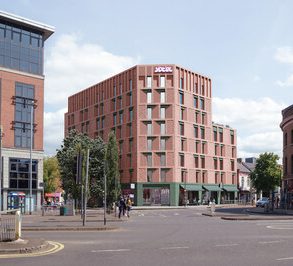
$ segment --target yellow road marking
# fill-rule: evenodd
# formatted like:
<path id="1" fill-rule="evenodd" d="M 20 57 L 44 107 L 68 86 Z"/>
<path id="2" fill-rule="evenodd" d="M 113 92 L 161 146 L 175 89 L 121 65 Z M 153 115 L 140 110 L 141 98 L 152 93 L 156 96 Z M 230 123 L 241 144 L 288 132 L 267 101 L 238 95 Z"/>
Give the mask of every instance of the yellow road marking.
<path id="1" fill-rule="evenodd" d="M 3 258 L 15 258 L 30 257 L 34 257 L 43 256 L 55 253 L 63 249 L 64 247 L 64 245 L 60 243 L 57 242 L 47 241 L 49 244 L 49 245 L 53 246 L 51 249 L 43 251 L 33 253 L 13 254 L 6 254 L 0 255 L 0 259 Z"/>

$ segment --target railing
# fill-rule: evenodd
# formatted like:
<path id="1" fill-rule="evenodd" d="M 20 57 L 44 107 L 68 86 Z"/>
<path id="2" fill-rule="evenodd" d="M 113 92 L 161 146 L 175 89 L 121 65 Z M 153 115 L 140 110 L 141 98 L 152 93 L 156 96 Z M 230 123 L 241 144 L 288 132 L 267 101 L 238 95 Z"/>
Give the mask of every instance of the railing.
<path id="1" fill-rule="evenodd" d="M 16 233 L 16 216 L 15 214 L 16 210 L 12 210 L 14 211 L 9 211 L 5 213 L 7 214 L 2 214 L 0 217 L 0 242 L 7 241 L 17 240 L 18 236 Z"/>

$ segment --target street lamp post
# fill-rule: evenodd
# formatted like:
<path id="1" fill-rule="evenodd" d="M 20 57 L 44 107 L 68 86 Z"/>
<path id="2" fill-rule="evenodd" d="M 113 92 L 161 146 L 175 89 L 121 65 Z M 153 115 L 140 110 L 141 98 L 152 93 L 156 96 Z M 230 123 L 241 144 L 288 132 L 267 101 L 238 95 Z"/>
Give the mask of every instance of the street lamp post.
<path id="1" fill-rule="evenodd" d="M 105 159 L 104 172 L 104 225 L 106 225 L 106 216 L 107 200 L 107 186 L 106 181 L 107 183 L 106 172 L 106 167 L 107 163 Z"/>
<path id="2" fill-rule="evenodd" d="M 34 101 L 32 101 L 31 104 L 31 108 L 30 125 L 30 159 L 30 178 L 29 187 L 30 191 L 29 200 L 29 213 L 31 216 L 32 212 L 32 158 L 33 140 L 33 119 Z"/>

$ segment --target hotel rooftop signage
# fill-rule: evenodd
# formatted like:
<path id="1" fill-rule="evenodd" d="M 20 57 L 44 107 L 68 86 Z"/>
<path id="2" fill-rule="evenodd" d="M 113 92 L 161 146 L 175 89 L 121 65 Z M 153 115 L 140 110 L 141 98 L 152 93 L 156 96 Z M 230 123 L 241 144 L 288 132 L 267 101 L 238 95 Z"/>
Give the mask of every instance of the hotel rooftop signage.
<path id="1" fill-rule="evenodd" d="M 172 67 L 170 66 L 155 66 L 154 74 L 155 73 L 172 73 L 173 71 Z"/>

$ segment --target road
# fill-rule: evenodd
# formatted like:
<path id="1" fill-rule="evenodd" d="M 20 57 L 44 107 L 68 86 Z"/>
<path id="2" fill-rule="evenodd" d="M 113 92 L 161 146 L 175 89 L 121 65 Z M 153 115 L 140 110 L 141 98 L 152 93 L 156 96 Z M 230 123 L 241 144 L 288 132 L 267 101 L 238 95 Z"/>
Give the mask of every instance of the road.
<path id="1" fill-rule="evenodd" d="M 64 244 L 64 249 L 56 253 L 44 256 L 6 259 L 0 259 L 0 265 L 43 266 L 61 265 L 68 266 L 114 265 L 124 266 L 137 265 L 141 266 L 160 265 L 176 266 L 181 265 L 220 265 L 246 265 L 293 265 L 293 221 L 228 221 L 215 217 L 201 216 L 201 210 L 187 209 L 179 210 L 163 210 L 133 211 L 129 220 L 121 223 L 120 229 L 115 231 L 97 232 L 25 232 L 23 237 L 40 237 Z"/>

